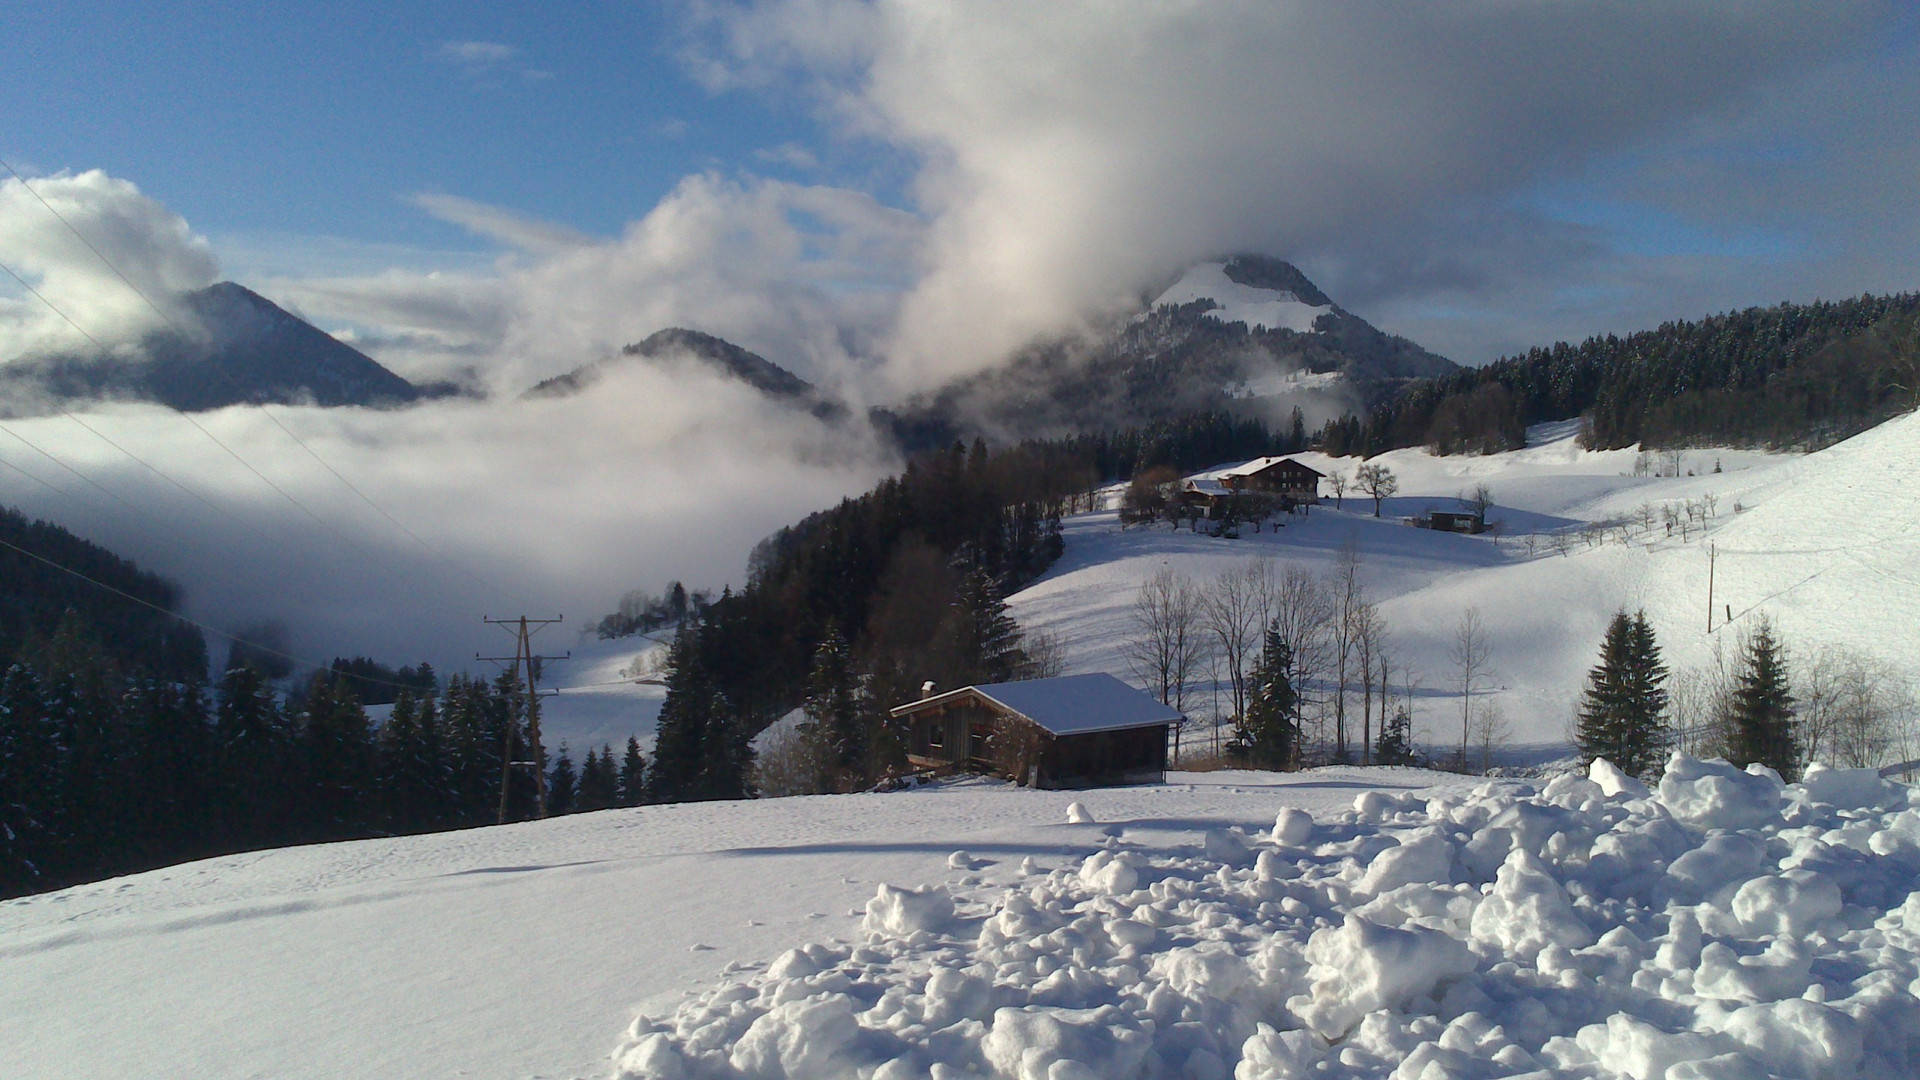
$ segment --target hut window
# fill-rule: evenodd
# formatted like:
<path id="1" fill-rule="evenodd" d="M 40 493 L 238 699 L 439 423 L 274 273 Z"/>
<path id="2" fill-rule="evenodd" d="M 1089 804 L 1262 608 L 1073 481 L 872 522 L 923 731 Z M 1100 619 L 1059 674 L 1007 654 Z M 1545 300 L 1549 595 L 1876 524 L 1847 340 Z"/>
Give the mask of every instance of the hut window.
<path id="1" fill-rule="evenodd" d="M 927 742 L 930 749 L 944 749 L 944 723 L 937 720 L 929 726 Z"/>

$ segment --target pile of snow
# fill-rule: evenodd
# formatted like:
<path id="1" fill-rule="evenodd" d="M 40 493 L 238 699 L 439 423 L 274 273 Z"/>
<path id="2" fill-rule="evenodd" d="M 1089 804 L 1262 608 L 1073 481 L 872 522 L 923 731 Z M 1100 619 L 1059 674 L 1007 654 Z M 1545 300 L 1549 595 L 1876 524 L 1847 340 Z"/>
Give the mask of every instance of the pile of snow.
<path id="1" fill-rule="evenodd" d="M 1793 788 L 1768 771 L 1675 757 L 1655 791 L 1602 763 L 1535 788 L 1498 781 L 1467 791 L 1361 792 L 1350 810 L 1321 817 L 1284 809 L 1267 835 L 1209 835 L 1200 846 L 1144 845 L 1113 836 L 1094 854 L 1045 871 L 1028 862 L 999 895 L 981 900 L 880 886 L 855 943 L 811 944 L 786 953 L 762 973 L 726 982 L 664 1015 L 637 1018 L 614 1059 L 621 1078 L 1003 1077 L 1018 1080 L 1149 1077 L 1251 1080 L 1377 1076 L 1439 1080 L 1508 1076 L 1696 1079 L 1910 1077 L 1920 1065 L 1920 798 L 1871 774 L 1818 769 Z"/>
<path id="2" fill-rule="evenodd" d="M 1211 300 L 1216 306 L 1206 312 L 1206 316 L 1224 323 L 1245 323 L 1250 329 L 1287 330 L 1311 333 L 1319 316 L 1331 311 L 1331 307 L 1306 304 L 1291 292 L 1247 286 L 1233 281 L 1225 274 L 1225 262 L 1210 262 L 1194 266 L 1154 301 L 1152 307 L 1184 305 L 1199 300 Z"/>

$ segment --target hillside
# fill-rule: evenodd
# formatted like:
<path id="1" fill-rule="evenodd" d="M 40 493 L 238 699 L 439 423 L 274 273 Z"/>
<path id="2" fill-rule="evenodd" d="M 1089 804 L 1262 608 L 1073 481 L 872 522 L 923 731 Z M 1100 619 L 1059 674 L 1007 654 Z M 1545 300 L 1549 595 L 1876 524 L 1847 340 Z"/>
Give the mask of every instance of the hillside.
<path id="1" fill-rule="evenodd" d="M 182 332 L 171 328 L 147 335 L 133 358 L 105 357 L 93 352 L 19 358 L 0 366 L 0 413 L 11 416 L 37 415 L 57 405 L 103 398 L 154 401 L 185 411 L 207 410 L 242 402 L 380 406 L 400 405 L 447 391 L 447 387 L 419 388 L 358 351 L 240 284 L 221 282 L 181 297 L 189 321 Z"/>
<path id="2" fill-rule="evenodd" d="M 1407 385 L 1394 397 L 1328 428 L 1325 441 L 1334 452 L 1375 452 L 1423 444 L 1449 453 L 1516 448 L 1526 425 L 1585 416 L 1593 447 L 1738 445 L 1815 447 L 1830 444 L 1916 406 L 1920 378 L 1920 295 L 1901 294 L 1748 309 L 1683 321 L 1624 336 L 1596 336 L 1574 346 L 1564 342 Z"/>
<path id="3" fill-rule="evenodd" d="M 44 661 L 57 651 L 96 651 L 118 669 L 192 681 L 204 679 L 208 657 L 200 631 L 166 613 L 179 608 L 179 587 L 52 523 L 31 520 L 11 508 L 0 507 L 0 672 L 17 660 Z M 66 567 L 118 592 L 108 592 L 49 563 Z"/>
<path id="4" fill-rule="evenodd" d="M 1325 574 L 1349 538 L 1359 547 L 1364 581 L 1386 620 L 1396 661 L 1412 668 L 1415 726 L 1428 747 L 1442 749 L 1459 743 L 1459 700 L 1450 690 L 1448 650 L 1461 611 L 1477 606 L 1491 634 L 1497 700 L 1532 760 L 1564 752 L 1573 707 L 1609 616 L 1619 607 L 1646 608 L 1673 668 L 1705 666 L 1759 613 L 1770 615 L 1790 648 L 1804 655 L 1826 644 L 1850 644 L 1920 680 L 1910 652 L 1912 627 L 1920 624 L 1920 579 L 1906 570 L 1920 550 L 1920 489 L 1907 474 L 1906 463 L 1920 459 L 1920 415 L 1908 415 L 1815 454 L 1799 455 L 1704 449 L 1683 454 L 1680 477 L 1636 476 L 1636 450 L 1582 451 L 1572 424 L 1536 426 L 1527 449 L 1477 457 L 1439 457 L 1414 448 L 1372 458 L 1399 475 L 1400 490 L 1374 519 L 1370 502 L 1349 492 L 1343 511 L 1329 504 L 1281 529 L 1225 541 L 1160 527 L 1122 529 L 1111 512 L 1067 519 L 1065 555 L 1049 574 L 1009 600 L 1023 627 L 1057 634 L 1067 647 L 1069 669 L 1123 671 L 1127 613 L 1141 582 L 1163 565 L 1206 580 L 1256 554 Z M 1398 521 L 1432 507 L 1454 508 L 1457 496 L 1484 482 L 1492 489 L 1500 535 L 1474 537 L 1413 529 Z M 1665 534 L 1658 508 L 1701 504 L 1711 494 L 1717 509 L 1704 528 Z M 1713 636 L 1705 628 L 1709 543 L 1718 554 Z M 1358 461 L 1308 453 L 1300 458 L 1322 471 L 1353 470 Z M 1637 523 L 1643 503 L 1655 509 L 1651 535 Z M 1593 522 L 1612 526 L 1592 545 L 1584 536 Z M 1873 617 L 1860 617 L 1860 596 L 1874 596 Z M 1563 554 L 1554 536 L 1569 537 Z"/>

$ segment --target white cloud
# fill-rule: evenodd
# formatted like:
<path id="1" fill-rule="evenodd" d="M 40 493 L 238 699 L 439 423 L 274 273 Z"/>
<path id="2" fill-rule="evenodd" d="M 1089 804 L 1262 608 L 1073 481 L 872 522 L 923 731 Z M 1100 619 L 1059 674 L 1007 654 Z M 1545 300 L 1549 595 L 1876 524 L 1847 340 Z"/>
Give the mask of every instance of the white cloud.
<path id="1" fill-rule="evenodd" d="M 439 59 L 470 65 L 484 65 L 502 63 L 515 57 L 519 51 L 514 47 L 503 43 L 481 41 L 451 41 L 443 43 L 434 53 Z"/>
<path id="2" fill-rule="evenodd" d="M 792 168 L 809 171 L 816 170 L 820 167 L 820 161 L 812 151 L 796 143 L 789 142 L 773 147 L 754 150 L 754 159 L 769 164 L 782 165 Z"/>
<path id="3" fill-rule="evenodd" d="M 217 513 L 164 485 L 110 447 L 61 417 L 7 423 L 132 505 L 120 508 L 8 439 L 0 439 L 0 459 L 74 492 L 66 499 L 0 468 L 0 502 L 49 518 L 184 584 L 187 613 L 225 630 L 272 620 L 291 628 L 296 652 L 317 659 L 364 652 L 396 663 L 428 659 L 443 668 L 470 668 L 474 651 L 497 645 L 479 616 L 565 613 L 570 629 L 590 626 L 630 587 L 660 588 L 675 577 L 697 586 L 740 581 L 751 546 L 774 529 L 868 487 L 893 464 L 863 433 L 824 428 L 804 412 L 771 404 L 742 384 L 684 369 L 623 366 L 580 397 L 552 400 L 446 401 L 395 411 L 274 407 L 273 412 L 330 464 L 432 547 L 426 550 L 371 510 L 255 409 L 235 408 L 198 416 L 202 424 L 327 522 L 326 529 L 272 492 L 176 415 L 154 407 L 114 407 L 89 419 L 122 445 L 203 493 L 233 516 Z"/>
<path id="4" fill-rule="evenodd" d="M 1759 91 L 1860 43 L 1879 0 L 1813 6 L 1781 0 L 1725 5 L 1570 0 L 1552 5 L 1473 0 L 1438 6 L 1291 2 L 1010 4 L 983 0 L 791 0 L 712 9 L 721 42 L 696 69 L 713 86 L 805 87 L 830 106 L 849 130 L 913 152 L 920 163 L 915 196 L 931 222 L 925 272 L 904 304 L 894 349 L 905 380 L 925 383 L 980 364 L 1027 340 L 1129 302 L 1144 284 L 1189 260 L 1226 250 L 1259 249 L 1312 264 L 1358 265 L 1364 256 L 1428 267 L 1447 258 L 1461 220 L 1489 219 L 1541 180 L 1578 174 L 1606 156 L 1644 145 L 1689 120 L 1725 125 L 1749 113 Z M 1489 252 L 1466 250 L 1455 262 L 1499 274 Z M 1524 213 L 1502 223 L 1508 234 L 1530 225 Z M 1432 293 L 1413 279 L 1398 287 Z"/>
<path id="5" fill-rule="evenodd" d="M 181 292 L 210 285 L 219 266 L 206 241 L 181 218 L 129 182 L 94 171 L 30 178 L 31 188 L 17 178 L 0 181 L 0 258 L 85 332 L 110 347 L 123 344 L 163 324 L 163 318 L 115 273 L 113 267 L 156 303 L 166 307 Z M 7 278 L 0 287 L 0 362 L 37 352 L 92 349 L 79 331 Z"/>

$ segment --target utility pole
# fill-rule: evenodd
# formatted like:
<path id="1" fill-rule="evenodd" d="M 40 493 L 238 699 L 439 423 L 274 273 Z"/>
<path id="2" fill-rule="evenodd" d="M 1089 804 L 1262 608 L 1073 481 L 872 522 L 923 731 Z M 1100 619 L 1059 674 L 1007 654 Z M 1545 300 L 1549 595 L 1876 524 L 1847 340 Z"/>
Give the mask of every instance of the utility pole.
<path id="1" fill-rule="evenodd" d="M 512 619 L 482 618 L 485 623 L 500 626 L 516 636 L 516 653 L 511 657 L 483 657 L 476 653 L 476 658 L 506 665 L 517 682 L 523 669 L 522 719 L 527 732 L 530 761 L 513 761 L 514 718 L 510 716 L 503 739 L 501 791 L 497 823 L 505 824 L 508 816 L 510 783 L 513 767 L 531 767 L 535 783 L 536 803 L 535 817 L 542 819 L 547 816 L 546 781 L 536 699 L 541 696 L 555 696 L 559 692 L 557 688 L 543 695 L 536 688 L 536 666 L 539 662 L 571 658 L 569 653 L 559 656 L 535 655 L 532 650 L 530 636 L 546 626 L 563 622 L 563 617 L 548 619 L 530 619 L 523 615 Z"/>
<path id="2" fill-rule="evenodd" d="M 1715 545 L 1710 542 L 1709 549 L 1709 585 L 1707 599 L 1707 634 L 1713 633 L 1712 614 L 1714 583 L 1714 568 L 1717 554 Z"/>

